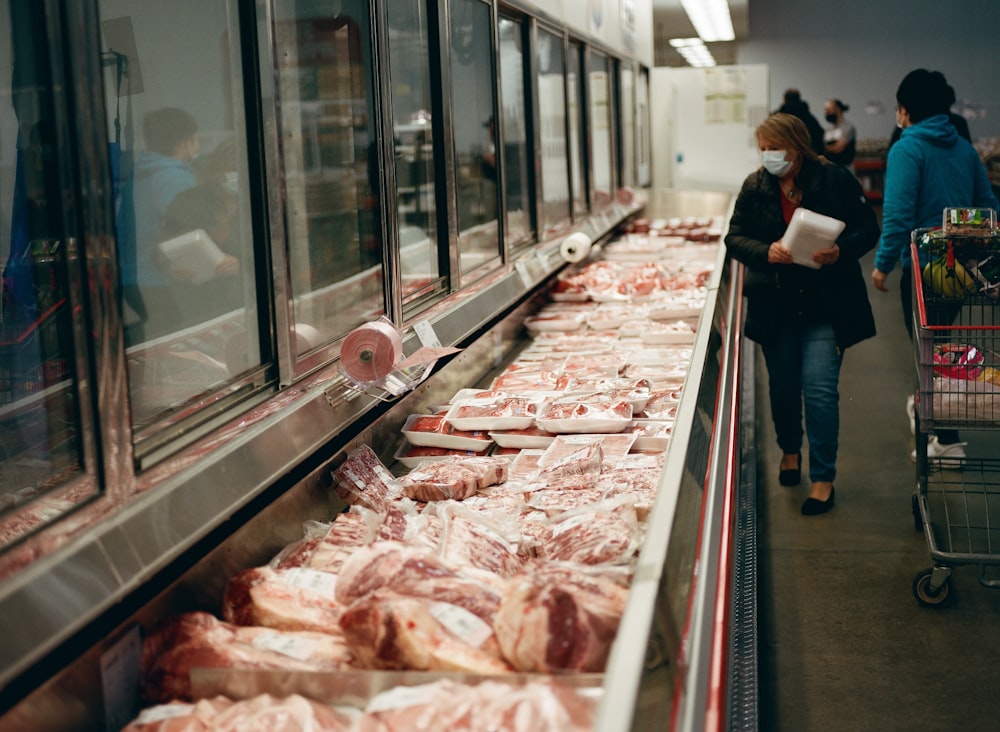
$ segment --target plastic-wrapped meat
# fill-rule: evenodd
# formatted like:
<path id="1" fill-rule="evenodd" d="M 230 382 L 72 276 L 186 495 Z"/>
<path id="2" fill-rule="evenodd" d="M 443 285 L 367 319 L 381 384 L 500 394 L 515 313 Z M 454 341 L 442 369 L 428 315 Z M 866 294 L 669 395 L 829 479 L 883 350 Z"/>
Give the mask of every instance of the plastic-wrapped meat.
<path id="1" fill-rule="evenodd" d="M 200 700 L 192 704 L 177 702 L 147 708 L 121 732 L 349 732 L 356 729 L 352 717 L 331 707 L 295 694 L 280 698 L 265 694 L 243 700 L 233 700 L 221 696 Z"/>
<path id="2" fill-rule="evenodd" d="M 589 489 L 595 486 L 600 474 L 603 457 L 603 452 L 599 442 L 593 442 L 577 449 L 565 456 L 541 467 L 536 476 L 536 481 L 543 485 L 553 489 Z"/>
<path id="3" fill-rule="evenodd" d="M 635 511 L 627 506 L 622 506 L 623 499 L 613 499 L 581 509 L 566 517 L 555 519 L 539 537 L 538 555 L 545 558 L 583 564 L 625 563 L 633 560 L 638 552 L 640 533 Z"/>
<path id="4" fill-rule="evenodd" d="M 358 504 L 377 511 L 383 510 L 390 498 L 388 486 L 395 478 L 369 446 L 363 445 L 349 453 L 344 462 L 333 471 L 334 486 L 339 496 L 348 504 Z"/>
<path id="5" fill-rule="evenodd" d="M 610 400 L 598 398 L 587 400 L 572 400 L 566 399 L 553 400 L 548 403 L 544 412 L 545 420 L 568 419 L 599 419 L 614 418 L 628 420 L 632 419 L 632 407 L 627 399 Z"/>
<path id="6" fill-rule="evenodd" d="M 626 603 L 628 591 L 618 583 L 599 575 L 589 575 L 574 567 L 566 568 L 554 563 L 537 563 L 511 580 L 511 589 L 505 596 L 493 625 L 504 656 L 516 670 L 524 672 L 553 673 L 565 671 L 574 672 L 603 672 Z"/>
<path id="7" fill-rule="evenodd" d="M 532 493 L 527 501 L 528 507 L 543 512 L 548 516 L 554 516 L 568 511 L 600 502 L 605 496 L 604 490 L 598 487 L 589 489 L 543 489 Z"/>
<path id="8" fill-rule="evenodd" d="M 360 667 L 371 669 L 427 670 L 490 674 L 507 672 L 510 668 L 501 658 L 495 635 L 490 624 L 459 606 L 429 599 L 376 594 L 367 596 L 351 604 L 341 616 L 340 623 L 348 644 Z"/>
<path id="9" fill-rule="evenodd" d="M 287 546 L 270 561 L 269 565 L 275 569 L 310 568 L 336 573 L 340 565 L 354 549 L 370 542 L 372 530 L 365 516 L 356 509 L 350 511 L 340 514 L 332 523 L 324 524 L 308 522 L 302 539 Z"/>
<path id="10" fill-rule="evenodd" d="M 483 732 L 590 732 L 596 720 L 597 698 L 554 680 L 532 681 L 525 684 L 510 684 L 499 681 L 484 681 L 474 685 L 461 684 L 448 678 L 418 687 L 398 687 L 372 697 L 366 709 L 366 720 L 378 721 L 377 732 Z"/>
<path id="11" fill-rule="evenodd" d="M 221 615 L 226 621 L 239 625 L 268 627 L 283 630 L 303 630 L 339 634 L 338 622 L 341 608 L 333 596 L 337 575 L 305 568 L 274 569 L 265 566 L 244 570 L 231 577 L 227 584 L 223 597 Z"/>
<path id="12" fill-rule="evenodd" d="M 475 567 L 501 577 L 506 577 L 518 571 L 527 555 L 522 548 L 519 524 L 516 517 L 501 511 L 487 515 L 468 509 L 461 505 L 446 505 L 441 511 L 444 528 L 439 554 L 449 565 L 462 567 L 466 566 Z"/>
<path id="13" fill-rule="evenodd" d="M 332 634 L 303 631 L 281 631 L 268 628 L 232 625 L 204 612 L 192 612 L 173 617 L 164 622 L 147 637 L 142 650 L 141 689 L 145 700 L 156 703 L 177 699 L 186 700 L 191 699 L 190 672 L 192 668 L 305 671 L 330 671 L 348 668 L 352 659 L 351 653 L 340 637 Z"/>
<path id="14" fill-rule="evenodd" d="M 378 542 L 356 552 L 344 566 L 338 577 L 335 598 L 345 606 L 372 594 L 390 592 L 395 595 L 429 599 L 457 605 L 488 622 L 492 622 L 505 587 L 503 578 L 471 569 L 466 570 L 451 568 L 429 551 L 396 542 Z"/>
<path id="15" fill-rule="evenodd" d="M 473 457 L 439 461 L 423 464 L 398 480 L 398 485 L 402 494 L 413 499 L 426 502 L 451 499 L 460 500 L 473 496 L 480 489 L 501 483 L 507 479 L 508 461 L 502 458 L 488 457 Z"/>
<path id="16" fill-rule="evenodd" d="M 373 517 L 372 522 L 376 524 L 374 532 L 377 541 L 399 541 L 421 546 L 425 548 L 435 548 L 438 544 L 441 532 L 440 520 L 435 516 L 419 511 L 420 505 L 408 499 L 401 499 L 388 505 L 384 513 Z"/>
<path id="17" fill-rule="evenodd" d="M 681 389 L 660 389 L 652 392 L 642 412 L 643 416 L 650 419 L 656 419 L 661 420 L 665 419 L 672 420 L 676 417 L 677 409 L 681 395 Z"/>

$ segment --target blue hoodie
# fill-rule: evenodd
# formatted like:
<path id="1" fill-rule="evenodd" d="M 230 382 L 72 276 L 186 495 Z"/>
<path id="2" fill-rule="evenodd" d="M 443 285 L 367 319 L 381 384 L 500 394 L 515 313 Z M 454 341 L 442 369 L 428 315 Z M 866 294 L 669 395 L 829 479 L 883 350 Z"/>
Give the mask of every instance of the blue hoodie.
<path id="1" fill-rule="evenodd" d="M 875 268 L 889 274 L 900 260 L 905 268 L 910 266 L 909 236 L 914 229 L 940 227 L 944 209 L 957 207 L 998 208 L 999 204 L 979 155 L 970 143 L 959 136 L 945 114 L 930 117 L 903 129 L 899 140 L 889 149 L 883 205 L 882 232 L 875 258 Z"/>
<path id="2" fill-rule="evenodd" d="M 137 157 L 134 168 L 133 179 L 134 191 L 135 241 L 134 248 L 124 247 L 123 258 L 123 272 L 125 281 L 130 282 L 134 276 L 136 284 L 148 286 L 169 284 L 169 278 L 154 263 L 153 252 L 156 244 L 160 239 L 160 233 L 167 208 L 178 193 L 195 185 L 196 181 L 192 168 L 189 164 L 175 158 L 144 150 Z"/>

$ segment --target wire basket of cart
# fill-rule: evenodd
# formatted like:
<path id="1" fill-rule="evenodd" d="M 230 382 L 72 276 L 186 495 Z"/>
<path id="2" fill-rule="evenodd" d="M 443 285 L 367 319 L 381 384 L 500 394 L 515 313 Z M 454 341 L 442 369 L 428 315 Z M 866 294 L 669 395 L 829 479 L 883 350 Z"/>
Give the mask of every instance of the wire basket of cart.
<path id="1" fill-rule="evenodd" d="M 1000 429 L 1000 234 L 996 227 L 996 214 L 992 210 L 946 209 L 942 228 L 917 230 L 912 234 L 914 351 L 917 379 L 915 428 L 916 456 L 916 489 L 911 502 L 916 529 L 923 529 L 934 565 L 914 577 L 913 594 L 924 605 L 941 605 L 949 595 L 951 568 L 961 565 L 977 565 L 981 584 L 991 587 L 1000 586 L 1000 579 L 988 578 L 988 567 L 1000 564 L 1000 458 L 936 454 L 929 449 L 931 431 L 959 429 L 985 431 Z"/>

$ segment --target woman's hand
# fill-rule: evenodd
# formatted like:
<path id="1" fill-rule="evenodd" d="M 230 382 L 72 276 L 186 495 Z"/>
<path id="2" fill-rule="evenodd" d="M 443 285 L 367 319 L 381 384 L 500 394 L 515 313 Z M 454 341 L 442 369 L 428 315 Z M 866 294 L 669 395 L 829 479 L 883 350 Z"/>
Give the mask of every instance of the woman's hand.
<path id="1" fill-rule="evenodd" d="M 813 257 L 813 261 L 821 265 L 831 265 L 837 262 L 839 258 L 840 250 L 839 246 L 834 243 L 831 247 L 822 249 L 814 253 Z"/>
<path id="2" fill-rule="evenodd" d="M 887 273 L 881 271 L 876 268 L 872 270 L 871 280 L 874 287 L 879 290 L 885 292 L 889 291 L 886 284 Z"/>
<path id="3" fill-rule="evenodd" d="M 793 261 L 791 252 L 778 240 L 774 242 L 769 246 L 768 253 L 768 263 L 775 264 L 791 264 Z"/>

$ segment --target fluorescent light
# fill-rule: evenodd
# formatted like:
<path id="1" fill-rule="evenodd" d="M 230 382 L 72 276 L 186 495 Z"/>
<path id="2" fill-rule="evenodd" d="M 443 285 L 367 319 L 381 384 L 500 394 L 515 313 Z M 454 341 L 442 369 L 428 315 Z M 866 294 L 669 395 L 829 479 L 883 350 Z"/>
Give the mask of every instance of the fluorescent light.
<path id="1" fill-rule="evenodd" d="M 681 4 L 699 36 L 704 42 L 725 41 L 735 40 L 735 36 L 727 0 L 681 0 Z"/>
<path id="2" fill-rule="evenodd" d="M 678 52 L 690 66 L 697 67 L 712 67 L 716 65 L 716 61 L 708 49 L 700 38 L 676 38 L 669 40 L 670 45 L 678 51 Z"/>

